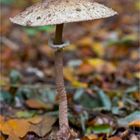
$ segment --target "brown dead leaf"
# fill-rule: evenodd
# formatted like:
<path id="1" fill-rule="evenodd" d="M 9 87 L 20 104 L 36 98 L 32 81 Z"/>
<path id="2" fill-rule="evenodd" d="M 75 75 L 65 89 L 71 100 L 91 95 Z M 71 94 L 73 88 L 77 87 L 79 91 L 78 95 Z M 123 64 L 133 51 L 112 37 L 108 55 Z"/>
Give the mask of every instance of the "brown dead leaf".
<path id="1" fill-rule="evenodd" d="M 128 57 L 129 55 L 129 49 L 127 49 L 127 47 L 123 45 L 119 45 L 118 47 L 117 45 L 115 46 L 107 47 L 105 51 L 107 52 L 106 55 L 108 58 L 115 58 L 113 59 Z"/>
<path id="2" fill-rule="evenodd" d="M 1 136 L 0 139 L 1 140 L 5 140 L 5 138 Z"/>
<path id="3" fill-rule="evenodd" d="M 39 123 L 35 125 L 31 125 L 30 130 L 31 131 L 35 132 L 38 136 L 42 137 L 45 136 L 49 131 L 50 133 L 51 128 L 52 130 L 52 125 L 55 123 L 56 119 L 57 118 L 50 117 L 46 116 L 48 117 L 44 117 L 42 121 Z"/>
<path id="4" fill-rule="evenodd" d="M 92 38 L 90 37 L 85 37 L 81 39 L 78 41 L 77 42 L 78 47 L 79 46 L 84 46 L 82 47 L 87 46 L 92 46 L 93 42 Z"/>
<path id="5" fill-rule="evenodd" d="M 26 105 L 30 108 L 35 109 L 50 109 L 54 106 L 50 104 L 46 104 L 41 101 L 40 101 L 36 99 L 30 99 L 26 101 Z"/>
<path id="6" fill-rule="evenodd" d="M 91 134 L 86 136 L 81 140 L 99 140 L 97 135 L 93 134 Z"/>
<path id="7" fill-rule="evenodd" d="M 1 133 L 0 136 L 0 140 L 6 140 L 6 139 Z"/>
<path id="8" fill-rule="evenodd" d="M 87 75 L 93 72 L 93 67 L 91 65 L 84 63 L 82 64 L 81 64 L 78 70 L 78 74 L 83 75 Z"/>
<path id="9" fill-rule="evenodd" d="M 140 92 L 137 92 L 132 95 L 140 102 Z"/>
<path id="10" fill-rule="evenodd" d="M 43 116 L 39 116 L 28 119 L 11 119 L 9 118 L 7 119 L 2 116 L 0 116 L 0 130 L 3 134 L 8 135 L 8 140 L 18 140 L 23 137 L 29 132 L 33 132 L 37 134 L 37 135 L 42 137 L 43 136 L 49 132 L 52 128 L 52 126 L 56 120 L 54 117 Z"/>
<path id="11" fill-rule="evenodd" d="M 91 65 L 94 71 L 101 72 L 111 73 L 116 71 L 116 67 L 110 62 L 108 62 L 102 59 L 96 58 L 95 59 L 91 58 L 90 59 L 86 59 L 84 62 L 83 65 L 84 63 L 87 64 Z"/>
<path id="12" fill-rule="evenodd" d="M 38 48 L 41 53 L 49 57 L 51 57 L 53 54 L 53 52 L 51 48 L 46 45 L 43 45 Z"/>
<path id="13" fill-rule="evenodd" d="M 133 60 L 138 60 L 139 58 L 139 51 L 135 50 L 133 50 L 130 55 L 130 58 Z"/>
<path id="14" fill-rule="evenodd" d="M 139 127 L 140 129 L 140 118 L 139 120 L 135 120 L 129 123 L 129 127 Z"/>
<path id="15" fill-rule="evenodd" d="M 77 80 L 75 74 L 74 75 L 74 70 L 68 67 L 66 68 L 64 68 L 64 76 L 67 80 L 71 82 L 72 86 L 79 88 L 86 88 L 88 86 L 87 83 L 84 83 Z"/>
<path id="16" fill-rule="evenodd" d="M 33 124 L 37 124 L 41 122 L 43 119 L 41 116 L 36 116 L 32 118 L 29 118 L 28 121 Z"/>
<path id="17" fill-rule="evenodd" d="M 1 132 L 9 136 L 8 139 L 11 140 L 19 140 L 19 138 L 25 136 L 23 135 L 27 135 L 26 134 L 29 129 L 30 125 L 25 119 L 13 119 L 5 120 L 3 119 L 5 118 L 1 119 L 1 124 L 0 131 L 3 131 Z"/>
<path id="18" fill-rule="evenodd" d="M 107 140 L 122 140 L 120 137 L 116 136 L 112 137 Z"/>

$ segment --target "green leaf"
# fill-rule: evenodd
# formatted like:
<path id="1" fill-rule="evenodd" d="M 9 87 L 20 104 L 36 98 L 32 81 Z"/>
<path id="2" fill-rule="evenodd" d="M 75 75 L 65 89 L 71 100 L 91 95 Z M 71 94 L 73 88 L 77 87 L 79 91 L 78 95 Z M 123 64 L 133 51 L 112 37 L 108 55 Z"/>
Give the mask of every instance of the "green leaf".
<path id="1" fill-rule="evenodd" d="M 49 88 L 46 88 L 42 91 L 40 91 L 41 95 L 42 96 L 38 95 L 41 96 L 39 98 L 45 102 L 46 102 L 46 101 L 51 103 L 55 103 L 56 96 L 56 92 L 53 90 Z"/>
<path id="2" fill-rule="evenodd" d="M 54 26 L 51 26 L 47 25 L 49 26 L 44 26 L 38 27 L 39 32 L 40 31 L 44 31 L 51 32 L 54 28 Z"/>
<path id="3" fill-rule="evenodd" d="M 78 89 L 74 95 L 74 97 L 73 97 L 75 101 L 79 100 L 82 96 L 83 92 L 84 94 L 84 89 Z"/>
<path id="4" fill-rule="evenodd" d="M 86 128 L 86 123 L 89 118 L 89 116 L 87 112 L 85 110 L 84 112 L 80 114 L 80 121 L 83 132 L 85 132 Z"/>
<path id="5" fill-rule="evenodd" d="M 0 0 L 0 4 L 4 4 L 9 5 L 14 3 L 16 1 L 14 0 Z"/>
<path id="6" fill-rule="evenodd" d="M 107 46 L 117 45 L 121 44 L 119 43 L 121 42 L 116 39 L 109 39 L 107 43 Z"/>
<path id="7" fill-rule="evenodd" d="M 133 100 L 131 99 L 133 99 L 132 95 L 134 94 L 132 93 L 139 92 L 139 87 L 135 86 L 131 86 L 133 87 L 129 87 L 125 92 L 123 95 L 123 96 L 122 100 L 124 104 L 128 104 L 127 103 L 131 104 L 132 103 L 133 105 Z"/>
<path id="8" fill-rule="evenodd" d="M 98 94 L 103 107 L 105 108 L 103 109 L 111 110 L 111 106 L 112 106 L 110 98 L 105 94 L 103 90 L 102 90 L 97 87 L 93 87 L 94 90 L 96 90 Z"/>
<path id="9" fill-rule="evenodd" d="M 79 104 L 87 108 L 95 108 L 102 107 L 100 101 L 99 102 L 98 98 L 93 99 L 95 98 L 91 98 L 91 96 L 90 95 L 86 93 L 84 89 L 77 89 L 77 90 L 74 95 L 73 97 L 75 102 L 78 104 Z"/>
<path id="10" fill-rule="evenodd" d="M 97 125 L 93 127 L 94 134 L 95 133 L 97 134 L 102 133 L 110 133 L 111 131 L 111 127 L 108 125 Z"/>
<path id="11" fill-rule="evenodd" d="M 105 108 L 105 109 L 110 110 L 111 108 L 111 102 L 108 96 L 101 90 L 98 92 L 98 94 L 101 100 L 102 104 Z"/>
<path id="12" fill-rule="evenodd" d="M 128 36 L 124 36 L 121 41 L 122 43 L 127 44 L 131 43 L 132 42 L 136 42 L 138 38 L 137 35 L 126 35 Z"/>
<path id="13" fill-rule="evenodd" d="M 129 87 L 125 92 L 126 94 L 130 94 L 135 92 L 139 90 L 137 86 L 131 86 L 133 87 Z"/>
<path id="14" fill-rule="evenodd" d="M 96 134 L 100 134 L 104 133 L 107 134 L 111 133 L 112 129 L 110 126 L 111 125 L 105 124 L 101 125 L 96 125 L 92 127 L 89 127 L 87 130 L 87 134 L 89 134 L 93 132 Z"/>
<path id="15" fill-rule="evenodd" d="M 12 70 L 10 73 L 10 82 L 11 84 L 15 84 L 19 83 L 22 77 L 19 71 L 16 70 Z"/>
<path id="16" fill-rule="evenodd" d="M 27 111 L 20 111 L 16 113 L 16 116 L 19 118 L 30 118 L 34 116 L 36 112 L 34 111 L 29 111 L 31 112 Z"/>
<path id="17" fill-rule="evenodd" d="M 14 98 L 10 93 L 5 91 L 1 89 L 0 90 L 0 101 L 3 102 L 10 104 L 11 104 L 14 99 Z"/>
<path id="18" fill-rule="evenodd" d="M 53 31 L 54 27 L 55 26 L 42 26 L 40 27 L 33 27 L 35 28 L 29 27 L 27 27 L 23 30 L 30 36 L 34 36 L 38 33 L 42 31 L 45 32 L 49 32 Z"/>
<path id="19" fill-rule="evenodd" d="M 121 126 L 127 126 L 128 124 L 129 123 L 135 120 L 136 120 L 140 119 L 140 111 L 136 111 L 132 113 L 131 114 L 124 118 L 122 118 L 118 120 L 118 124 Z"/>
<path id="20" fill-rule="evenodd" d="M 26 28 L 25 31 L 29 36 L 35 36 L 38 32 L 36 28 Z"/>
<path id="21" fill-rule="evenodd" d="M 119 108 L 117 107 L 112 107 L 112 113 L 116 115 L 118 115 L 120 112 Z"/>
<path id="22" fill-rule="evenodd" d="M 33 89 L 29 88 L 25 87 L 27 88 L 23 87 L 20 87 L 16 93 L 16 97 L 17 97 L 23 100 L 28 99 L 29 99 L 35 96 L 35 91 L 34 93 Z"/>
<path id="23" fill-rule="evenodd" d="M 115 38 L 117 39 L 109 39 L 107 43 L 108 46 L 112 46 L 115 45 L 119 46 L 122 45 L 127 47 L 131 47 L 132 45 L 131 46 L 132 43 L 137 41 L 138 39 L 137 34 L 133 34 L 131 35 L 127 35 L 120 39 Z"/>

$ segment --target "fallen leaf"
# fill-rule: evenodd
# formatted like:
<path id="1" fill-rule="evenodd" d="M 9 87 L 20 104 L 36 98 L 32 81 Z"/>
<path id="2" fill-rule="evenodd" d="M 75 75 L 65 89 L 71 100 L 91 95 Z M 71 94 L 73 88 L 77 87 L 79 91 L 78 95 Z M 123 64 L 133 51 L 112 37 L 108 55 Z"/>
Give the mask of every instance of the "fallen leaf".
<path id="1" fill-rule="evenodd" d="M 138 10 L 139 12 L 140 8 L 140 1 L 139 0 L 135 2 L 135 6 L 136 10 Z"/>
<path id="2" fill-rule="evenodd" d="M 105 62 L 104 60 L 97 58 L 90 58 L 92 59 L 87 59 L 87 61 L 91 66 L 96 67 L 103 65 Z"/>
<path id="3" fill-rule="evenodd" d="M 93 72 L 93 67 L 91 65 L 84 63 L 82 64 L 81 64 L 78 70 L 78 74 L 83 75 L 87 75 Z"/>
<path id="4" fill-rule="evenodd" d="M 136 111 L 132 113 L 124 118 L 118 119 L 118 123 L 119 125 L 125 127 L 123 126 L 128 126 L 129 123 L 135 120 L 139 120 L 140 118 L 140 111 Z"/>
<path id="5" fill-rule="evenodd" d="M 116 70 L 115 66 L 111 63 L 101 59 L 97 58 L 93 59 L 95 58 L 90 58 L 92 59 L 88 59 L 84 62 L 90 64 L 93 68 L 94 70 L 98 72 L 102 72 L 111 73 L 116 71 Z"/>
<path id="6" fill-rule="evenodd" d="M 93 42 L 92 38 L 90 37 L 85 37 L 81 39 L 77 42 L 77 45 L 81 47 L 82 45 L 83 47 L 86 46 L 84 47 L 91 46 L 92 46 Z"/>
<path id="7" fill-rule="evenodd" d="M 2 71 L 0 74 L 0 86 L 8 85 L 9 82 L 7 77 L 5 77 L 2 75 Z"/>
<path id="8" fill-rule="evenodd" d="M 133 60 L 138 60 L 139 58 L 139 51 L 135 50 L 132 50 L 131 55 L 130 53 L 130 58 Z"/>
<path id="9" fill-rule="evenodd" d="M 35 99 L 28 99 L 27 101 L 26 99 L 26 104 L 29 108 L 36 109 L 50 109 L 54 106 L 50 104 L 46 104 L 39 100 Z"/>
<path id="10" fill-rule="evenodd" d="M 1 134 L 0 135 L 0 140 L 6 140 L 4 136 Z"/>
<path id="11" fill-rule="evenodd" d="M 56 118 L 48 116 L 36 116 L 32 118 L 26 119 L 14 119 L 6 118 L 2 116 L 0 116 L 0 130 L 3 134 L 8 135 L 8 140 L 21 140 L 19 139 L 23 137 L 29 132 L 33 132 L 37 134 L 37 135 L 42 137 L 43 136 L 49 132 L 52 128 L 52 125 L 55 123 L 56 119 Z"/>
<path id="12" fill-rule="evenodd" d="M 112 137 L 107 140 L 122 140 L 120 137 L 116 136 Z"/>
<path id="13" fill-rule="evenodd" d="M 20 137 L 24 137 L 29 129 L 30 125 L 25 119 L 19 119 L 21 120 L 17 119 L 10 119 L 5 121 L 4 116 L 0 122 L 1 122 L 0 132 L 1 130 L 2 132 L 10 137 L 9 140 L 11 139 L 15 140 L 19 140 Z"/>
<path id="14" fill-rule="evenodd" d="M 50 133 L 51 128 L 52 130 L 52 125 L 55 123 L 56 119 L 57 118 L 50 117 L 46 116 L 48 117 L 44 117 L 42 121 L 39 123 L 35 125 L 31 125 L 30 130 L 31 131 L 35 132 L 38 136 L 42 137 L 45 136 L 49 131 Z"/>
<path id="15" fill-rule="evenodd" d="M 136 99 L 137 100 L 140 102 L 140 92 L 138 92 L 140 91 L 136 92 L 135 91 L 134 96 Z"/>
<path id="16" fill-rule="evenodd" d="M 77 80 L 75 75 L 74 74 L 74 70 L 71 68 L 68 67 L 64 68 L 64 76 L 67 80 L 71 82 L 72 86 L 80 88 L 86 88 L 88 86 L 87 83 L 84 83 Z"/>
<path id="17" fill-rule="evenodd" d="M 39 52 L 47 56 L 47 57 L 51 57 L 52 55 L 52 49 L 45 44 L 46 45 L 41 45 L 39 48 Z"/>
<path id="18" fill-rule="evenodd" d="M 72 83 L 72 87 L 73 86 L 77 88 L 87 88 L 88 86 L 88 84 L 86 83 L 81 82 L 77 81 L 73 81 Z"/>
<path id="19" fill-rule="evenodd" d="M 69 81 L 73 81 L 78 80 L 75 78 L 74 71 L 73 69 L 69 67 L 65 67 L 64 70 L 63 69 L 65 79 Z"/>
<path id="20" fill-rule="evenodd" d="M 129 56 L 129 52 L 126 46 L 121 44 L 119 44 L 119 40 L 118 42 L 112 42 L 114 43 L 110 46 L 109 44 L 110 47 L 108 47 L 105 49 L 107 58 L 115 58 L 113 59 L 123 58 Z"/>
<path id="21" fill-rule="evenodd" d="M 108 95 L 106 94 L 105 93 L 103 90 L 95 86 L 95 87 L 92 88 L 96 91 L 97 91 L 99 97 L 103 107 L 108 110 L 110 110 L 112 105 L 111 101 Z"/>
<path id="22" fill-rule="evenodd" d="M 29 120 L 27 121 L 33 124 L 38 124 L 39 123 L 44 119 L 40 116 L 36 116 L 32 118 L 27 119 Z"/>
<path id="23" fill-rule="evenodd" d="M 18 111 L 16 114 L 17 117 L 20 118 L 29 118 L 34 116 L 35 114 L 35 112 L 33 111 Z"/>
<path id="24" fill-rule="evenodd" d="M 124 106 L 124 102 L 122 101 L 118 101 L 118 106 L 119 108 L 123 108 Z"/>
<path id="25" fill-rule="evenodd" d="M 88 127 L 87 132 L 89 133 L 94 132 L 96 134 L 109 134 L 112 130 L 111 126 L 107 124 L 103 124 L 99 125 L 95 125 L 91 127 Z"/>
<path id="26" fill-rule="evenodd" d="M 128 124 L 130 128 L 131 127 L 139 127 L 140 129 L 140 118 L 139 120 L 135 120 L 131 122 Z"/>
<path id="27" fill-rule="evenodd" d="M 140 72 L 136 72 L 135 74 L 134 72 L 134 77 L 138 79 L 140 79 Z"/>
<path id="28" fill-rule="evenodd" d="M 99 140 L 97 135 L 93 134 L 91 134 L 86 136 L 81 140 Z"/>
<path id="29" fill-rule="evenodd" d="M 92 49 L 97 55 L 98 56 L 102 57 L 105 53 L 104 46 L 103 48 L 102 43 L 96 42 L 94 42 L 92 46 Z"/>
<path id="30" fill-rule="evenodd" d="M 0 90 L 0 101 L 6 103 L 11 104 L 13 100 L 14 97 L 11 95 L 11 93 L 4 90 Z"/>
<path id="31" fill-rule="evenodd" d="M 64 51 L 75 51 L 76 49 L 76 45 L 75 44 L 71 44 L 67 47 L 66 47 Z"/>

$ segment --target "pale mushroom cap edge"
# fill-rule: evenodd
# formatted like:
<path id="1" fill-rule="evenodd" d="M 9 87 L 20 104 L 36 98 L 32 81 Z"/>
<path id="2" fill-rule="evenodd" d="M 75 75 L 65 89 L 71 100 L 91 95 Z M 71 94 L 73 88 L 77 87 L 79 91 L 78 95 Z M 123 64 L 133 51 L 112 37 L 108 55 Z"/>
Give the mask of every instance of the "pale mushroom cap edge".
<path id="1" fill-rule="evenodd" d="M 93 1 L 94 0 L 46 0 L 43 2 L 41 2 L 34 5 L 28 8 L 24 11 L 20 13 L 16 16 L 12 18 L 10 18 L 11 22 L 24 26 L 39 26 L 52 25 L 66 23 L 72 22 L 76 22 L 92 20 L 110 17 L 116 15 L 117 13 L 117 12 L 103 5 Z"/>

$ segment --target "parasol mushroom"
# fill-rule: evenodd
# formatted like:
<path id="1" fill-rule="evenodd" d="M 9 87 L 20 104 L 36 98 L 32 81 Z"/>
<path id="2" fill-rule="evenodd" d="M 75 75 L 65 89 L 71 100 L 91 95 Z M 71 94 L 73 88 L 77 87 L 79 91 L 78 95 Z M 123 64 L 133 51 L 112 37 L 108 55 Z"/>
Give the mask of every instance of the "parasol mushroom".
<path id="1" fill-rule="evenodd" d="M 64 23 L 77 22 L 91 20 L 103 18 L 110 17 L 118 13 L 115 11 L 103 5 L 98 3 L 93 0 L 45 0 L 42 2 L 40 2 L 28 8 L 13 18 L 9 19 L 14 23 L 24 26 L 39 26 L 52 25 L 56 25 L 56 29 L 54 41 L 50 41 L 50 46 L 55 49 L 55 68 L 56 86 L 57 92 L 59 96 L 59 128 L 60 126 L 59 135 L 60 135 L 59 140 L 61 139 L 64 140 L 68 140 L 69 138 L 69 133 L 70 131 L 68 121 L 68 112 L 67 101 L 66 92 L 64 84 L 63 71 L 63 48 L 68 45 L 68 42 L 64 42 L 62 38 L 63 29 L 63 25 Z"/>

